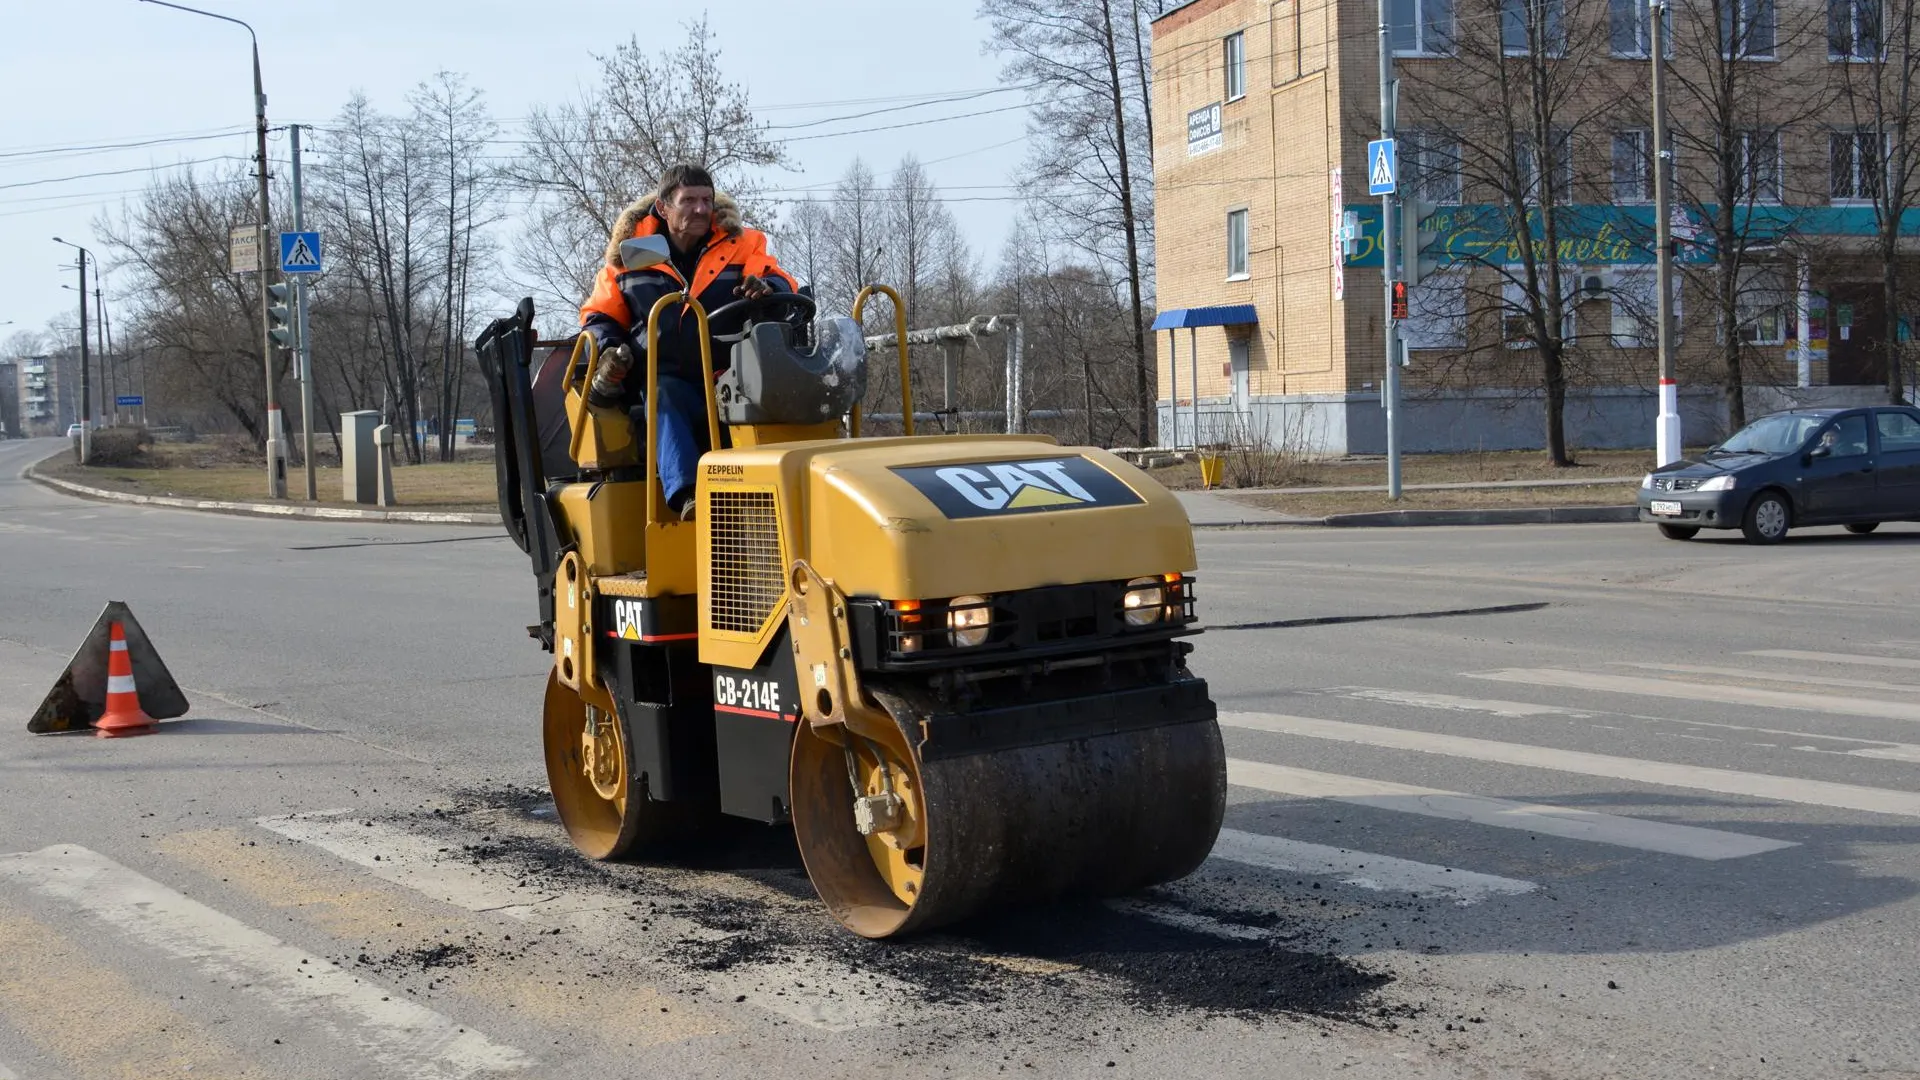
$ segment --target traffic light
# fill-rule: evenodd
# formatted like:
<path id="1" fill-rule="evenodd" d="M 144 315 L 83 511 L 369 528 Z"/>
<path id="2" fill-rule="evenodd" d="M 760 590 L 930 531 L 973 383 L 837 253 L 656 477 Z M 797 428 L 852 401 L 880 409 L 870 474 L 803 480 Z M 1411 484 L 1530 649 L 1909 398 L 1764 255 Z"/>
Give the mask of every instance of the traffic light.
<path id="1" fill-rule="evenodd" d="M 1393 280 L 1391 284 L 1390 301 L 1390 318 L 1396 321 L 1406 321 L 1409 317 L 1408 283 L 1402 280 Z"/>
<path id="2" fill-rule="evenodd" d="M 1433 216 L 1442 207 L 1414 198 L 1405 198 L 1399 201 L 1400 218 L 1398 233 L 1403 278 L 1410 285 L 1416 285 L 1438 269 L 1444 252 L 1431 250 L 1441 237 Z"/>
<path id="3" fill-rule="evenodd" d="M 292 287 L 290 283 L 282 282 L 268 287 L 271 302 L 268 309 L 269 323 L 269 336 L 281 348 L 292 348 L 297 344 L 292 307 Z"/>

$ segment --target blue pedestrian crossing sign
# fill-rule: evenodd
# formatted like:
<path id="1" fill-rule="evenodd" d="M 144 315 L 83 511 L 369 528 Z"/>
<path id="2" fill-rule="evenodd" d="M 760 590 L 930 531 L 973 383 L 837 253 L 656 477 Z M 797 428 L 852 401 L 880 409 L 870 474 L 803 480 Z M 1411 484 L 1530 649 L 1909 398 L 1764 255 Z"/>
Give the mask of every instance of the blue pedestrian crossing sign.
<path id="1" fill-rule="evenodd" d="M 301 232 L 284 232 L 280 234 L 281 269 L 285 273 L 320 273 L 322 268 L 320 232 L 316 231 Z"/>
<path id="2" fill-rule="evenodd" d="M 1397 187 L 1397 148 L 1395 139 L 1382 139 L 1369 142 L 1367 148 L 1369 195 L 1380 196 L 1394 194 Z"/>

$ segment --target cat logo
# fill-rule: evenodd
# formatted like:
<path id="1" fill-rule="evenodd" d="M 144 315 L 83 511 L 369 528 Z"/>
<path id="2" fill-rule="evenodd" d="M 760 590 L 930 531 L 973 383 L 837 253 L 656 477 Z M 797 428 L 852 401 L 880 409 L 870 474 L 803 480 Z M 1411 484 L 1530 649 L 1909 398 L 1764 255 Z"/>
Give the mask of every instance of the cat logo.
<path id="1" fill-rule="evenodd" d="M 613 605 L 616 627 L 616 636 L 624 640 L 639 641 L 643 639 L 641 623 L 642 604 L 636 600 L 616 599 Z"/>
<path id="2" fill-rule="evenodd" d="M 899 468 L 893 470 L 931 500 L 948 518 L 959 518 L 1140 504 L 1141 497 L 1116 477 L 1088 459 L 1076 457 Z"/>

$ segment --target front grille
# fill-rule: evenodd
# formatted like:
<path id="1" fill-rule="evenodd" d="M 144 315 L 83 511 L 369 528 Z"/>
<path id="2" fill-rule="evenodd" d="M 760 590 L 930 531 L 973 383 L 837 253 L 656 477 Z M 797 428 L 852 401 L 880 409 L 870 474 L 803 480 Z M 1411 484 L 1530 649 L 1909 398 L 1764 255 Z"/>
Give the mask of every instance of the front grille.
<path id="1" fill-rule="evenodd" d="M 774 492 L 717 490 L 709 492 L 710 538 L 710 628 L 721 631 L 757 634 L 780 603 L 785 591 Z"/>
<path id="2" fill-rule="evenodd" d="M 987 642 L 967 647 L 954 642 L 947 630 L 949 613 L 975 604 L 956 605 L 950 600 L 927 600 L 917 607 L 904 609 L 885 601 L 859 600 L 854 603 L 856 635 L 871 643 L 864 653 L 885 664 L 938 662 L 950 658 L 985 658 L 997 653 L 1056 653 L 1108 646 L 1132 635 L 1162 635 L 1181 632 L 1196 621 L 1193 577 L 1185 576 L 1167 584 L 1167 611 L 1162 620 L 1142 627 L 1126 623 L 1124 610 L 1125 580 L 1037 588 L 997 594 L 987 601 L 993 612 Z"/>
<path id="3" fill-rule="evenodd" d="M 1702 482 L 1701 478 L 1689 477 L 1656 477 L 1654 483 L 1654 489 L 1662 491 L 1687 491 L 1696 490 Z"/>

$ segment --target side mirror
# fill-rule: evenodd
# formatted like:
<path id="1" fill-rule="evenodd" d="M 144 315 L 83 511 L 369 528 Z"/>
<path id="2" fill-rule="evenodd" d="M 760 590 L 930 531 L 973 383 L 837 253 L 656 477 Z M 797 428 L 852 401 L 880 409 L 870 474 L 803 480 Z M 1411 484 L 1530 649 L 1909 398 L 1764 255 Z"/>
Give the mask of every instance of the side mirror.
<path id="1" fill-rule="evenodd" d="M 659 235 L 626 239 L 619 245 L 619 256 L 624 269 L 628 271 L 639 271 L 667 262 L 671 256 L 667 238 Z"/>

